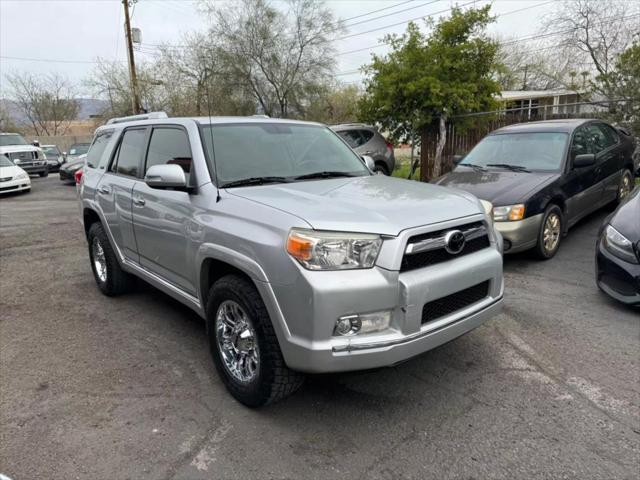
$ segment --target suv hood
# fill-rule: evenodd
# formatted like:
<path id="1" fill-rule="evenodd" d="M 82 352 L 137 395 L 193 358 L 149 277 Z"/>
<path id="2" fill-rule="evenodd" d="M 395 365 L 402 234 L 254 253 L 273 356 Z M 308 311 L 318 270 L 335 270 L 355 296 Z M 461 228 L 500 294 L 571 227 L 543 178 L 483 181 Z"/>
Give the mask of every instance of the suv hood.
<path id="1" fill-rule="evenodd" d="M 476 198 L 464 192 L 423 183 L 378 175 L 360 177 L 305 181 L 291 183 L 227 189 L 228 193 L 269 206 L 294 215 L 306 221 L 315 229 L 381 234 L 395 236 L 405 229 L 477 214 L 483 212 Z"/>
<path id="2" fill-rule="evenodd" d="M 467 191 L 479 198 L 491 202 L 496 206 L 516 204 L 524 202 L 533 190 L 539 189 L 558 177 L 559 173 L 527 172 L 517 172 L 498 170 L 491 170 L 484 172 L 459 167 L 453 171 L 437 180 L 438 185 L 454 187 Z"/>
<path id="3" fill-rule="evenodd" d="M 8 146 L 0 146 L 0 154 L 18 152 L 31 152 L 36 151 L 40 153 L 41 149 L 32 145 L 12 145 Z"/>

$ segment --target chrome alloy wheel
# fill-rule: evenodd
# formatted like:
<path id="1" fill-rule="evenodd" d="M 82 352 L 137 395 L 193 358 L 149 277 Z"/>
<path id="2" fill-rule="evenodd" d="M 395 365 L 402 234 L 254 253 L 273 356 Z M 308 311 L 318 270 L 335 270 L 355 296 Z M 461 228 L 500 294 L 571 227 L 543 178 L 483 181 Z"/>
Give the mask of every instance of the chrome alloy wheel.
<path id="1" fill-rule="evenodd" d="M 250 382 L 257 376 L 259 369 L 259 354 L 256 334 L 250 319 L 243 308 L 236 302 L 232 300 L 226 300 L 221 303 L 216 314 L 216 337 L 223 362 L 228 372 L 237 380 L 244 382 Z"/>
<path id="2" fill-rule="evenodd" d="M 94 266 L 96 274 L 101 282 L 106 282 L 107 278 L 107 265 L 104 251 L 102 246 L 98 238 L 94 236 L 92 243 L 92 253 Z"/>
<path id="3" fill-rule="evenodd" d="M 632 176 L 627 173 L 625 173 L 622 178 L 621 184 L 620 185 L 618 199 L 623 200 L 631 192 L 632 188 Z"/>
<path id="4" fill-rule="evenodd" d="M 554 251 L 557 247 L 560 240 L 561 230 L 561 226 L 560 217 L 556 213 L 552 213 L 546 218 L 543 233 L 543 242 L 545 251 L 549 253 Z"/>

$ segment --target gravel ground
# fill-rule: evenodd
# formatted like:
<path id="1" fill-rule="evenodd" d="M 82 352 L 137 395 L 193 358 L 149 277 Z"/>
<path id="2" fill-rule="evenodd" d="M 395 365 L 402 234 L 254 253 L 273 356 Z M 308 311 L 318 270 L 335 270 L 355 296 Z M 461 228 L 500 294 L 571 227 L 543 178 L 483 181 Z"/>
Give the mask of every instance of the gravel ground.
<path id="1" fill-rule="evenodd" d="M 310 377 L 303 388 L 291 398 L 265 409 L 249 410 L 230 398 L 213 369 L 199 316 L 149 286 L 140 285 L 135 293 L 113 299 L 102 296 L 94 284 L 77 215 L 74 188 L 51 178 L 33 180 L 33 193 L 0 199 L 0 471 L 14 479 L 244 479 L 251 478 L 386 479 L 407 478 L 522 479 L 637 479 L 640 468 L 640 315 L 608 299 L 596 289 L 593 276 L 595 234 L 605 212 L 592 215 L 571 231 L 554 260 L 539 263 L 523 255 L 506 259 L 506 303 L 504 313 L 468 335 L 396 367 L 374 371 Z"/>

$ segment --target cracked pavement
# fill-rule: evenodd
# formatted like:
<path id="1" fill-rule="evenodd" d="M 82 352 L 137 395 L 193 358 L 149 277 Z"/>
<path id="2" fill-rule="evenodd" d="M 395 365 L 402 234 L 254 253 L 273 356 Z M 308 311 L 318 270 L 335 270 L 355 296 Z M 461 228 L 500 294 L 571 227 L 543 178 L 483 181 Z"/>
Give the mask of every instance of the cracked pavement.
<path id="1" fill-rule="evenodd" d="M 252 411 L 235 402 L 226 392 L 211 363 L 201 318 L 185 307 L 142 282 L 134 293 L 116 298 L 102 297 L 94 283 L 76 210 L 75 189 L 52 178 L 33 178 L 33 193 L 0 198 L 0 471 L 14 479 L 243 479 L 247 478 L 376 479 L 508 479 L 517 478 L 636 479 L 640 468 L 640 313 L 612 302 L 596 289 L 593 273 L 595 234 L 606 212 L 595 213 L 568 233 L 555 260 L 539 262 L 522 255 L 505 259 L 506 300 L 504 313 L 470 334 L 391 369 L 311 377 L 296 395 L 268 408 Z"/>

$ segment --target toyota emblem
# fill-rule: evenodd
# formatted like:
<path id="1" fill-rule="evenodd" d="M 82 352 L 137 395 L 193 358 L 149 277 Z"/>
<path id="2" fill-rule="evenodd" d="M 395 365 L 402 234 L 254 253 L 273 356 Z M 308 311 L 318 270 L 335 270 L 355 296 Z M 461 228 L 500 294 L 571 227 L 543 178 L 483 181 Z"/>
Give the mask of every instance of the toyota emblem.
<path id="1" fill-rule="evenodd" d="M 465 236 L 460 230 L 452 230 L 446 233 L 444 238 L 445 244 L 445 250 L 449 253 L 454 255 L 460 253 L 464 249 L 466 241 Z"/>

